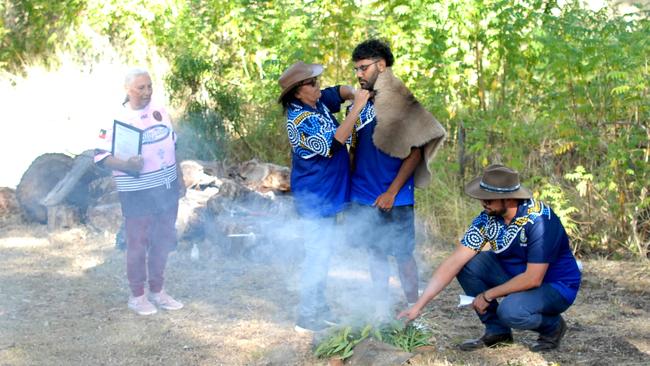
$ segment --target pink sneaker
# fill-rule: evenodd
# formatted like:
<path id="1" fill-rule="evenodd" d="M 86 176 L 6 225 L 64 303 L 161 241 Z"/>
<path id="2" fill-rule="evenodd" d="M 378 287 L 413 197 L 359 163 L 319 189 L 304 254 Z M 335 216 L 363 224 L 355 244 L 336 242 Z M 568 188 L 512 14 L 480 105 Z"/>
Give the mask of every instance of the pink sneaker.
<path id="1" fill-rule="evenodd" d="M 163 290 L 158 293 L 150 293 L 150 298 L 153 303 L 157 306 L 162 309 L 169 310 L 177 310 L 182 309 L 184 305 L 180 302 L 176 300 L 169 295 Z"/>
<path id="2" fill-rule="evenodd" d="M 141 296 L 137 297 L 130 296 L 128 303 L 128 307 L 140 315 L 148 315 L 155 314 L 157 311 L 156 307 L 147 299 L 146 294 Z"/>

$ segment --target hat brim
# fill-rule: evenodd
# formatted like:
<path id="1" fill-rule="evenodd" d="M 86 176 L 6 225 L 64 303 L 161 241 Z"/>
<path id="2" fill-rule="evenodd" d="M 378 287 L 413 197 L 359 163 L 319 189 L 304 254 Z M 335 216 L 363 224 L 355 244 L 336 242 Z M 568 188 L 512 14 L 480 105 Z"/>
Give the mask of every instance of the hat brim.
<path id="1" fill-rule="evenodd" d="M 483 199 L 487 200 L 500 199 L 528 199 L 532 198 L 532 192 L 526 188 L 522 186 L 516 191 L 499 193 L 500 192 L 493 192 L 482 189 L 480 186 L 481 177 L 477 177 L 471 181 L 466 185 L 464 190 L 467 195 L 473 198 L 481 200 Z"/>
<path id="2" fill-rule="evenodd" d="M 301 82 L 308 79 L 321 75 L 324 69 L 323 65 L 319 64 L 309 64 L 307 65 L 311 68 L 311 72 L 310 76 L 305 77 L 293 83 L 282 91 L 278 99 L 278 102 L 281 102 L 284 96 L 290 91 L 297 85 Z"/>

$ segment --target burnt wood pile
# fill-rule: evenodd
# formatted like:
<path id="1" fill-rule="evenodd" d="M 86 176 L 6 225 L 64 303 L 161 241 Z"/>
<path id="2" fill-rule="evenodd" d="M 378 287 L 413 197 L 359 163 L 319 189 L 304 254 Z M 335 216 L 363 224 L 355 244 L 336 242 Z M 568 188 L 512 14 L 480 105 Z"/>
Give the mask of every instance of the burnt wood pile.
<path id="1" fill-rule="evenodd" d="M 222 241 L 227 245 L 241 247 L 237 243 L 257 241 L 263 236 L 261 226 L 293 217 L 289 181 L 290 168 L 252 160 L 237 164 L 228 164 L 224 162 L 188 160 L 181 162 L 187 194 L 180 200 L 177 229 L 180 239 Z M 103 232 L 116 233 L 122 223 L 119 199 L 109 171 L 94 165 L 92 157 L 93 152 L 89 150 L 73 158 L 63 154 L 47 153 L 36 158 L 24 174 L 15 192 L 8 188 L 0 188 L 0 215 L 4 216 L 20 211 L 26 220 L 48 225 L 49 231 L 81 225 L 86 225 Z"/>

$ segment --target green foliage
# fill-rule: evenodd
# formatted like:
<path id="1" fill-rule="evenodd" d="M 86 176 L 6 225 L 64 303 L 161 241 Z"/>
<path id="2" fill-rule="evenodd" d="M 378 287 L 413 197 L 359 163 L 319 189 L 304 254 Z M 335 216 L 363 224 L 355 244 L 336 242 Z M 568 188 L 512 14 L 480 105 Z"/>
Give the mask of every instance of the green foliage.
<path id="1" fill-rule="evenodd" d="M 575 238 L 577 233 L 577 224 L 572 220 L 572 215 L 579 211 L 577 208 L 571 205 L 565 194 L 565 191 L 559 185 L 548 183 L 546 183 L 540 188 L 539 199 L 543 201 L 549 205 L 560 219 L 568 234 Z M 577 251 L 577 244 L 574 240 L 574 251 Z"/>
<path id="2" fill-rule="evenodd" d="M 416 326 L 411 323 L 406 325 L 400 322 L 394 322 L 396 323 L 386 325 L 385 327 L 381 329 L 381 339 L 382 341 L 395 346 L 407 352 L 411 352 L 415 349 L 419 347 L 430 345 L 429 340 L 433 334 Z"/>
<path id="3" fill-rule="evenodd" d="M 199 110 L 187 113 L 178 123 L 177 132 L 179 136 L 177 148 L 180 159 L 195 159 L 212 161 L 225 159 L 229 146 L 229 142 L 223 125 L 223 121 L 219 115 L 210 110 Z"/>
<path id="4" fill-rule="evenodd" d="M 354 348 L 357 344 L 369 337 L 373 337 L 379 341 L 387 343 L 399 348 L 409 353 L 418 347 L 430 345 L 429 340 L 432 334 L 411 324 L 405 325 L 403 322 L 397 321 L 378 327 L 374 327 L 369 324 L 362 328 L 348 326 L 335 329 L 326 337 L 320 342 L 314 352 L 317 357 L 322 358 L 330 358 L 335 357 L 343 360 L 352 356 Z"/>
<path id="5" fill-rule="evenodd" d="M 387 343 L 397 347 L 407 352 L 411 352 L 418 347 L 430 345 L 429 340 L 431 336 L 430 332 L 421 329 L 411 324 L 406 325 L 402 322 L 396 321 L 376 328 L 369 324 L 362 328 L 348 326 L 335 329 L 326 337 L 319 344 L 314 352 L 317 357 L 322 358 L 330 358 L 334 357 L 342 359 L 348 358 L 352 356 L 354 347 L 359 343 L 369 337 L 373 337 L 379 341 Z"/>
<path id="6" fill-rule="evenodd" d="M 349 326 L 340 328 L 335 330 L 323 341 L 317 347 L 314 352 L 317 357 L 322 358 L 329 358 L 336 357 L 341 359 L 345 359 L 352 356 L 354 347 L 369 336 L 372 330 L 372 325 L 367 325 L 362 329 L 354 329 Z"/>
<path id="7" fill-rule="evenodd" d="M 63 0 L 59 1 L 37 0 L 13 0 L 0 3 L 0 68 L 12 71 L 19 70 L 29 62 L 39 62 L 50 63 L 52 55 L 63 41 L 68 31 L 78 23 L 79 17 L 85 6 L 86 1 L 80 0 Z"/>
<path id="8" fill-rule="evenodd" d="M 455 245 L 462 236 L 471 221 L 480 211 L 480 205 L 462 193 L 463 183 L 458 174 L 459 167 L 455 160 L 455 151 L 448 145 L 441 149 L 437 158 L 432 164 L 432 182 L 427 188 L 416 190 L 416 210 L 419 217 L 423 218 L 427 227 L 431 228 L 433 233 L 445 242 Z"/>

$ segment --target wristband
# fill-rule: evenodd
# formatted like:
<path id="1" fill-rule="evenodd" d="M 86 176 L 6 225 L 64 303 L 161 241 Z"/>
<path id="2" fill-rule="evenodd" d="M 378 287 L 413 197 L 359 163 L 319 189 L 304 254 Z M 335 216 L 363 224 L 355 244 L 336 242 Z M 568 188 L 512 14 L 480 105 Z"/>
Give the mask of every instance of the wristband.
<path id="1" fill-rule="evenodd" d="M 493 300 L 486 298 L 488 297 L 484 294 L 486 293 L 485 292 L 481 293 L 482 298 L 487 302 L 489 303 Z"/>

